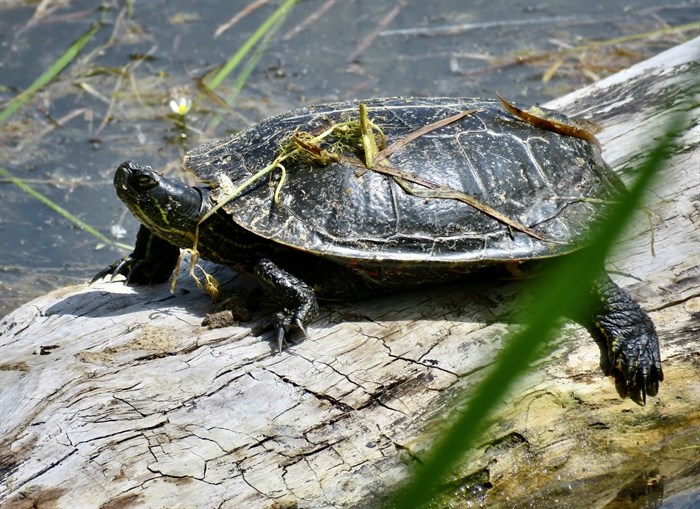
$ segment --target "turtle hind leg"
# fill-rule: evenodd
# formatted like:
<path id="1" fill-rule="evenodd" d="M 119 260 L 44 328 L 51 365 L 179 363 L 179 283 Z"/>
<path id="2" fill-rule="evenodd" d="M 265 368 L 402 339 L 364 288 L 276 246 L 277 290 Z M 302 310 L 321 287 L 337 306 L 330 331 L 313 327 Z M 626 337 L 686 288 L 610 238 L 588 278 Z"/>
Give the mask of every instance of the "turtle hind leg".
<path id="1" fill-rule="evenodd" d="M 653 396 L 657 395 L 659 384 L 663 379 L 658 338 L 653 322 L 632 297 L 614 283 L 605 273 L 595 281 L 594 290 L 596 301 L 592 316 L 592 321 L 600 339 L 604 342 L 603 368 L 606 373 L 615 377 L 618 390 L 622 396 L 629 396 L 636 401 L 645 403 L 647 394 Z"/>
<path id="2" fill-rule="evenodd" d="M 110 265 L 94 276 L 91 283 L 109 275 L 113 277 L 120 274 L 126 276 L 128 284 L 155 284 L 167 281 L 175 268 L 180 252 L 179 248 L 154 235 L 149 229 L 142 225 L 137 234 L 136 244 L 132 253 Z"/>
<path id="3" fill-rule="evenodd" d="M 302 280 L 282 269 L 269 259 L 263 258 L 256 263 L 254 270 L 254 274 L 265 291 L 274 299 L 284 306 L 285 310 L 276 314 L 272 325 L 277 331 L 278 348 L 281 351 L 285 342 L 285 336 L 292 326 L 297 327 L 306 336 L 305 325 L 318 314 L 319 309 L 314 290 Z"/>

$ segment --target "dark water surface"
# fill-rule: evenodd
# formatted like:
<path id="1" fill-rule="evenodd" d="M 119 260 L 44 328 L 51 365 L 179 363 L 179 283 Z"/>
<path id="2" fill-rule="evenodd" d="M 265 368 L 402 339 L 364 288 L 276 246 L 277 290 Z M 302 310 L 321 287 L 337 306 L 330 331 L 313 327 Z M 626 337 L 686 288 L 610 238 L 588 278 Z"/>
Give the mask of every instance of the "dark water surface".
<path id="1" fill-rule="evenodd" d="M 495 91 L 511 99 L 534 103 L 555 98 L 698 35 L 697 31 L 615 40 L 700 20 L 700 1 L 616 0 L 489 1 L 359 0 L 302 0 L 296 4 L 266 46 L 239 93 L 234 88 L 248 57 L 215 92 L 230 99 L 228 107 L 197 90 L 198 81 L 228 60 L 283 2 L 191 0 L 134 2 L 130 13 L 124 1 L 83 1 L 47 2 L 11 1 L 0 2 L 0 106 L 26 88 L 96 21 L 104 23 L 79 56 L 63 73 L 0 127 L 0 166 L 108 237 L 131 245 L 138 225 L 115 196 L 111 180 L 116 166 L 128 158 L 177 175 L 184 151 L 201 143 L 245 128 L 270 115 L 315 102 L 395 95 L 494 97 Z M 85 281 L 103 267 L 126 253 L 93 237 L 0 176 L 0 316 L 53 288 Z M 168 105 L 170 99 L 184 97 L 195 101 L 183 127 Z M 238 15 L 238 20 L 216 38 L 215 31 Z M 593 42 L 607 42 L 600 47 L 586 46 Z M 569 53 L 555 52 L 580 47 Z"/>

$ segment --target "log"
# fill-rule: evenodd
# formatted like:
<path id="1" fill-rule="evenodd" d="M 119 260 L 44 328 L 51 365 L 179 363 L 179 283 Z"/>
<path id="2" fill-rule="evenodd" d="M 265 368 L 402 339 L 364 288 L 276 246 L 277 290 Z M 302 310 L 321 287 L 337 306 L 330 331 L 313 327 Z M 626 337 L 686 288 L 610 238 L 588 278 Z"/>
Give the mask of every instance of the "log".
<path id="1" fill-rule="evenodd" d="M 165 285 L 135 288 L 108 282 L 60 289 L 23 306 L 0 321 L 0 507 L 202 507 L 369 507 L 409 472 L 455 405 L 454 394 L 477 383 L 501 347 L 503 337 L 518 326 L 511 318 L 524 300 L 533 299 L 523 283 L 475 281 L 471 285 L 379 297 L 359 302 L 326 305 L 309 328 L 310 337 L 276 356 L 272 333 L 262 331 L 274 307 L 265 304 L 249 322 L 211 330 L 200 324 L 213 305 L 192 282 L 183 265 L 174 295 Z M 700 325 L 700 216 L 698 62 L 699 38 L 547 105 L 596 120 L 604 129 L 599 135 L 606 159 L 624 178 L 630 175 L 683 97 L 693 94 L 692 123 L 648 198 L 647 206 L 609 261 L 611 276 L 647 309 L 659 332 L 665 377 L 659 393 L 644 406 L 619 397 L 611 380 L 599 368 L 599 350 L 584 328 L 570 322 L 561 331 L 557 349 L 534 367 L 503 404 L 494 425 L 453 476 L 456 492 L 474 491 L 478 500 L 491 506 L 598 507 L 642 489 L 654 495 L 679 493 L 697 461 L 696 449 L 684 447 L 700 437 Z M 249 283 L 224 267 L 209 267 L 229 292 L 246 293 Z"/>

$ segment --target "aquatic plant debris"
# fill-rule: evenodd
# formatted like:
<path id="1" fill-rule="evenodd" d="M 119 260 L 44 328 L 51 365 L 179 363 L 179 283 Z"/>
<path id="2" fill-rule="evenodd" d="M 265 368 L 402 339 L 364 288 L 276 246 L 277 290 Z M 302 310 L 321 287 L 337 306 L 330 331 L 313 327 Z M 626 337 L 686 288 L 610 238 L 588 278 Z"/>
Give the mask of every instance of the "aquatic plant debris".
<path id="1" fill-rule="evenodd" d="M 510 113 L 528 123 L 539 128 L 549 130 L 561 134 L 576 137 L 591 142 L 599 148 L 601 147 L 600 143 L 595 136 L 595 128 L 592 123 L 576 119 L 570 119 L 565 123 L 559 121 L 536 105 L 531 106 L 526 110 L 515 105 L 507 101 L 497 93 L 497 96 L 504 106 Z"/>
<path id="2" fill-rule="evenodd" d="M 6 120 L 24 105 L 28 101 L 32 98 L 37 91 L 49 83 L 73 61 L 88 42 L 103 24 L 95 23 L 68 48 L 64 53 L 25 90 L 14 97 L 0 113 L 0 124 Z"/>
<path id="3" fill-rule="evenodd" d="M 52 210 L 102 242 L 119 247 L 123 249 L 130 249 L 131 247 L 125 244 L 117 242 L 108 238 L 104 235 L 42 194 L 37 191 L 15 176 L 10 172 L 4 168 L 0 167 L 0 175 L 7 177 L 11 183 L 23 191 L 27 194 L 41 202 Z"/>

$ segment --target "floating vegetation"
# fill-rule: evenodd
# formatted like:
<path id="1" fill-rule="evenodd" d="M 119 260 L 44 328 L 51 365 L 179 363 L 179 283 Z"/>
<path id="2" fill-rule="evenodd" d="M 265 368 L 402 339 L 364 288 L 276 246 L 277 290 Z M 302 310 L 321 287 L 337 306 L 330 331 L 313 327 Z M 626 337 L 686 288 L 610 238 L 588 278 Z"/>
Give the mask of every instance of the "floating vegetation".
<path id="1" fill-rule="evenodd" d="M 88 42 L 99 29 L 101 25 L 96 23 L 82 35 L 45 71 L 24 91 L 13 98 L 0 113 L 0 123 L 2 123 L 23 106 L 28 101 L 43 87 L 49 83 L 65 69 L 78 55 Z"/>
<path id="2" fill-rule="evenodd" d="M 51 200 L 28 185 L 20 179 L 16 178 L 14 175 L 4 168 L 0 167 L 0 175 L 8 178 L 10 182 L 27 194 L 41 202 L 59 215 L 63 217 L 88 233 L 100 241 L 112 245 L 125 249 L 129 249 L 131 247 L 124 244 L 116 242 L 110 239 Z"/>

